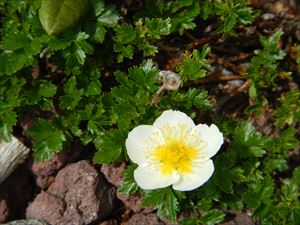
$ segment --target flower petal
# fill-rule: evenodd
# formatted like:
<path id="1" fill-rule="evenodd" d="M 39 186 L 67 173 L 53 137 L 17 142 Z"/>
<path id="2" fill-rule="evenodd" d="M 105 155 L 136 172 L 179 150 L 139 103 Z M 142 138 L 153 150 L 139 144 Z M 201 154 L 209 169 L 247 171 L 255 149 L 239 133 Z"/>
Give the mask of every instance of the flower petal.
<path id="1" fill-rule="evenodd" d="M 157 118 L 153 125 L 154 126 L 160 129 L 166 141 L 170 140 L 171 139 L 186 139 L 191 131 L 195 126 L 193 120 L 184 113 L 179 111 L 168 110 L 163 112 L 161 116 Z"/>
<path id="2" fill-rule="evenodd" d="M 189 191 L 197 188 L 204 184 L 208 179 L 212 176 L 214 169 L 213 161 L 209 159 L 207 161 L 194 165 L 191 173 L 183 174 L 181 174 L 181 176 L 178 182 L 172 185 L 172 186 L 174 190 L 183 191 Z"/>
<path id="3" fill-rule="evenodd" d="M 193 128 L 195 125 L 192 119 L 184 113 L 179 111 L 170 110 L 166 110 L 156 119 L 153 125 L 154 126 L 160 129 L 165 125 L 167 124 L 171 126 L 178 126 L 178 124 L 183 124 L 188 125 L 189 128 Z"/>
<path id="4" fill-rule="evenodd" d="M 151 165 L 153 166 L 138 167 L 134 172 L 134 178 L 140 188 L 147 190 L 152 190 L 162 188 L 169 186 L 173 184 L 179 180 L 180 176 L 175 172 L 168 176 L 164 176 L 160 174 L 159 167 Z"/>
<path id="5" fill-rule="evenodd" d="M 213 124 L 209 127 L 205 124 L 198 124 L 191 132 L 189 138 L 189 142 L 192 143 L 197 143 L 197 140 L 202 140 L 205 144 L 204 146 L 200 148 L 200 152 L 202 150 L 206 151 L 203 159 L 205 161 L 213 156 L 218 152 L 220 148 L 223 143 L 223 135 L 219 130 L 217 126 Z M 203 149 L 201 149 L 201 148 L 205 148 Z"/>
<path id="6" fill-rule="evenodd" d="M 128 155 L 131 160 L 139 165 L 142 165 L 147 163 L 148 162 L 148 158 L 147 158 L 150 154 L 152 150 L 153 150 L 158 146 L 164 144 L 164 139 L 162 135 L 160 130 L 153 126 L 149 125 L 140 125 L 135 128 L 130 132 L 129 133 L 125 143 Z"/>

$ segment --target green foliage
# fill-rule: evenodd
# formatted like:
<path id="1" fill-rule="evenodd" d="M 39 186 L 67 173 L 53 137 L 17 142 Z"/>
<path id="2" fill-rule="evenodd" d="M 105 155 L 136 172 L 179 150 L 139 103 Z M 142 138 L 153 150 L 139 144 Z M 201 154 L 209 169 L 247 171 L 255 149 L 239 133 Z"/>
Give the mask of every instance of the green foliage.
<path id="1" fill-rule="evenodd" d="M 300 72 L 300 46 L 299 44 L 295 44 L 292 48 L 292 50 L 291 48 L 293 55 L 294 53 L 295 61 L 297 65 L 298 72 Z"/>
<path id="2" fill-rule="evenodd" d="M 272 174 L 270 173 L 275 170 L 282 171 L 280 172 L 285 171 L 288 167 L 286 158 L 287 159 L 289 152 L 295 149 L 299 143 L 299 142 L 295 136 L 296 132 L 295 129 L 294 129 L 290 127 L 282 132 L 279 138 L 273 138 L 273 140 L 269 142 L 268 146 L 267 147 L 267 151 L 269 156 L 264 160 L 264 170 L 266 174 Z"/>
<path id="3" fill-rule="evenodd" d="M 299 117 L 299 90 L 292 90 L 283 93 L 274 112 L 279 130 L 279 136 L 268 136 L 258 133 L 250 122 L 244 122 L 239 119 L 231 122 L 226 115 L 217 115 L 218 119 L 213 118 L 226 138 L 222 148 L 214 158 L 215 171 L 210 180 L 198 189 L 190 192 L 178 192 L 168 188 L 151 191 L 139 190 L 133 176 L 136 165 L 130 163 L 124 145 L 129 131 L 141 124 L 151 124 L 164 110 L 171 109 L 181 110 L 200 123 L 206 123 L 217 112 L 211 107 L 218 104 L 218 90 L 209 84 L 201 86 L 195 81 L 206 76 L 207 72 L 212 68 L 208 59 L 211 49 L 208 45 L 195 49 L 191 49 L 189 34 L 202 39 L 203 24 L 213 25 L 211 32 L 223 33 L 225 37 L 233 33 L 237 25 L 246 26 L 252 22 L 256 14 L 243 0 L 210 1 L 182 0 L 160 0 L 134 1 L 129 9 L 122 3 L 106 4 L 104 0 L 77 1 L 69 1 L 23 0 L 1 0 L 0 5 L 1 26 L 0 31 L 0 140 L 10 141 L 13 132 L 23 128 L 22 133 L 28 142 L 33 144 L 33 155 L 37 161 L 50 159 L 53 154 L 60 151 L 73 140 L 80 140 L 82 144 L 95 148 L 94 163 L 103 163 L 127 161 L 129 165 L 124 174 L 124 183 L 119 187 L 119 191 L 129 195 L 138 192 L 145 196 L 144 206 L 154 206 L 160 218 L 168 218 L 175 221 L 179 210 L 192 214 L 180 222 L 184 224 L 217 224 L 223 221 L 228 210 L 242 211 L 250 208 L 261 224 L 299 224 L 299 190 L 300 170 L 289 164 L 288 158 L 292 151 L 298 147 L 297 132 Z M 260 42 L 263 49 L 255 51 L 246 75 L 251 83 L 249 92 L 252 103 L 257 103 L 258 107 L 267 103 L 268 97 L 264 93 L 279 84 L 278 80 L 289 73 L 280 72 L 279 63 L 284 60 L 285 54 L 279 44 L 283 32 L 279 30 L 269 37 L 261 37 Z M 163 91 L 158 97 L 156 93 L 162 85 L 159 76 L 159 71 L 168 68 L 176 69 L 183 82 L 177 91 Z M 165 50 L 176 45 L 175 52 Z M 300 64 L 299 57 L 295 57 L 296 63 Z M 209 21 L 218 21 L 215 26 Z M 157 96 L 156 104 L 151 104 Z M 296 45 L 295 52 L 300 51 Z"/>
<path id="4" fill-rule="evenodd" d="M 260 42 L 264 49 L 255 51 L 256 56 L 251 59 L 251 65 L 247 71 L 247 76 L 251 81 L 251 86 L 249 90 L 249 95 L 251 99 L 256 99 L 259 94 L 257 93 L 261 88 L 270 87 L 274 85 L 278 77 L 278 61 L 282 60 L 285 56 L 285 52 L 282 49 L 278 48 L 278 43 L 280 38 L 283 34 L 283 30 L 277 30 L 272 36 L 268 37 L 261 37 Z"/>
<path id="5" fill-rule="evenodd" d="M 95 145 L 98 150 L 95 155 L 94 157 L 94 161 L 100 163 L 108 163 L 119 158 L 122 152 L 122 146 L 126 137 L 122 134 L 122 131 L 118 130 L 110 130 L 112 131 L 107 131 L 102 135 L 98 134 L 100 135 L 95 139 Z"/>
<path id="6" fill-rule="evenodd" d="M 149 191 L 145 192 L 145 199 L 143 203 L 144 208 L 145 207 L 150 206 L 155 206 L 157 209 L 157 215 L 163 218 L 165 217 L 171 220 L 171 221 L 175 221 L 176 219 L 176 215 L 179 210 L 179 205 L 178 200 L 176 195 L 171 188 L 165 188 L 163 189 L 156 190 L 152 191 Z"/>
<path id="7" fill-rule="evenodd" d="M 223 1 L 214 1 L 214 4 L 216 15 L 218 15 L 223 23 L 223 25 L 217 30 L 220 32 L 227 34 L 233 31 L 233 29 L 236 25 L 238 23 L 245 25 L 250 24 L 252 23 L 256 15 L 255 14 L 251 8 L 246 5 L 248 4 L 244 1 L 238 0 L 227 0 Z"/>
<path id="8" fill-rule="evenodd" d="M 64 133 L 55 123 L 55 121 L 51 122 L 44 119 L 40 119 L 37 123 L 30 128 L 29 135 L 35 139 L 36 141 L 33 146 L 34 150 L 34 156 L 37 161 L 40 161 L 47 160 L 51 159 L 52 154 L 58 152 L 62 149 L 63 145 L 63 141 L 65 141 L 66 137 Z"/>
<path id="9" fill-rule="evenodd" d="M 59 33 L 65 30 L 76 23 L 85 13 L 88 7 L 88 2 L 84 0 L 78 0 L 74 1 L 66 0 L 42 0 L 41 5 L 39 12 L 39 17 L 42 25 L 46 32 L 50 35 Z"/>
<path id="10" fill-rule="evenodd" d="M 290 91 L 282 94 L 279 100 L 281 105 L 276 109 L 274 113 L 276 117 L 276 125 L 282 128 L 286 123 L 290 126 L 296 121 L 300 121 L 300 107 L 299 109 L 300 101 L 300 94 L 299 90 L 292 90 Z"/>
<path id="11" fill-rule="evenodd" d="M 167 1 L 147 0 L 145 6 L 146 10 L 139 13 L 137 18 L 145 17 L 154 18 L 158 17 L 162 19 L 170 18 L 170 28 L 171 32 L 179 32 L 180 35 L 182 35 L 184 31 L 190 29 L 194 29 L 196 26 L 195 20 L 198 15 L 200 15 L 201 11 L 199 1 L 188 0 L 180 1 L 182 0 L 171 1 Z"/>
<path id="12" fill-rule="evenodd" d="M 299 192 L 300 188 L 299 183 L 300 167 L 296 167 L 291 178 L 287 178 L 283 180 L 281 188 L 276 192 L 274 205 L 269 205 L 268 210 L 262 211 L 259 213 L 262 214 L 258 217 L 261 219 L 262 224 L 276 224 L 279 222 L 283 224 L 289 224 L 294 225 L 299 224 L 300 220 L 300 205 L 299 196 L 300 196 Z"/>
<path id="13" fill-rule="evenodd" d="M 219 32 L 226 33 L 231 33 L 237 24 L 249 24 L 254 20 L 255 14 L 251 8 L 247 6 L 246 1 L 242 0 L 233 1 L 231 0 L 223 2 L 221 1 L 215 1 L 211 2 L 205 1 L 200 2 L 195 0 L 179 1 L 166 1 L 148 0 L 145 4 L 146 10 L 139 12 L 136 16 L 134 25 L 124 23 L 114 29 L 116 34 L 114 37 L 115 42 L 114 47 L 114 51 L 118 54 L 117 58 L 118 62 L 122 62 L 126 58 L 132 59 L 133 56 L 136 49 L 142 51 L 144 56 L 153 56 L 158 52 L 158 48 L 155 44 L 155 40 L 160 39 L 166 35 L 177 32 L 181 35 L 183 34 L 185 30 L 194 29 L 196 25 L 195 21 L 198 16 L 202 16 L 205 19 L 216 16 L 220 18 L 223 24 L 220 27 Z M 197 56 L 196 49 L 194 53 L 195 61 L 200 60 L 196 57 L 201 57 L 209 52 L 209 48 L 205 48 L 203 52 Z M 194 67 L 192 67 L 194 73 L 199 71 Z M 202 67 L 206 67 L 207 63 L 203 62 Z"/>
<path id="14" fill-rule="evenodd" d="M 189 225 L 204 224 L 211 225 L 218 224 L 224 220 L 225 215 L 221 211 L 215 210 L 210 210 L 210 211 L 203 213 L 204 214 L 200 216 L 202 217 L 197 217 L 187 218 L 181 221 L 181 224 L 184 225 Z"/>
<path id="15" fill-rule="evenodd" d="M 281 209 L 281 203 L 289 200 L 281 195 L 276 189 L 274 177 L 271 177 L 271 172 L 278 171 L 284 171 L 288 168 L 279 164 L 286 163 L 288 157 L 288 153 L 299 145 L 299 141 L 295 138 L 295 130 L 289 129 L 285 131 L 277 138 L 266 137 L 256 132 L 249 122 L 238 123 L 231 121 L 222 122 L 221 129 L 231 128 L 227 131 L 228 136 L 232 138 L 231 144 L 227 150 L 220 153 L 216 156 L 215 165 L 215 171 L 212 179 L 202 187 L 197 193 L 191 194 L 191 200 L 193 198 L 192 209 L 198 211 L 209 211 L 212 206 L 212 202 L 218 202 L 223 210 L 230 208 L 240 211 L 246 206 L 252 209 L 256 218 L 266 221 L 266 224 L 270 224 L 270 221 L 274 220 L 273 224 L 284 224 L 287 214 L 278 218 L 278 213 Z M 297 212 L 299 206 L 299 202 L 289 209 L 293 212 Z M 199 218 L 191 218 L 190 221 L 199 221 Z M 297 174 L 298 168 L 293 172 Z M 281 163 L 272 163 L 276 161 Z M 189 224 L 198 224 L 190 222 Z"/>
<path id="16" fill-rule="evenodd" d="M 184 58 L 178 66 L 178 71 L 180 75 L 183 82 L 190 81 L 188 80 L 193 81 L 203 77 L 206 76 L 207 71 L 210 67 L 210 65 L 207 59 L 206 58 L 210 51 L 210 47 L 207 46 L 209 45 L 205 45 L 200 53 L 198 50 L 194 50 L 190 55 L 186 53 Z"/>
<path id="17" fill-rule="evenodd" d="M 130 24 L 125 23 L 114 28 L 116 34 L 114 38 L 115 42 L 114 47 L 114 51 L 119 54 L 117 58 L 118 62 L 122 62 L 126 58 L 132 59 L 134 51 L 134 47 L 136 47 L 143 52 L 144 56 L 153 56 L 158 52 L 158 48 L 151 43 L 155 40 L 158 39 L 162 36 L 170 34 L 171 30 L 170 17 L 164 20 L 160 18 L 146 18 L 144 19 L 139 19 L 136 23 L 134 27 Z"/>
<path id="18" fill-rule="evenodd" d="M 138 189 L 138 186 L 135 181 L 134 178 L 133 173 L 134 175 L 134 171 L 137 167 L 135 165 L 131 165 L 123 172 L 124 180 L 120 187 L 119 187 L 118 191 L 124 194 L 131 194 L 135 193 Z"/>
<path id="19" fill-rule="evenodd" d="M 169 95 L 162 97 L 158 105 L 159 108 L 164 109 L 172 108 L 176 108 L 184 110 L 191 110 L 193 107 L 204 110 L 208 110 L 211 108 L 211 104 L 209 100 L 208 99 L 208 95 L 207 91 L 199 89 L 194 88 L 190 88 L 186 91 L 179 91 L 171 93 Z"/>
<path id="20" fill-rule="evenodd" d="M 0 85 L 1 83 L 0 90 L 0 140 L 5 140 L 3 141 L 9 142 L 11 139 L 11 134 L 13 127 L 16 123 L 17 119 L 17 115 L 13 110 L 20 105 L 21 102 L 19 96 L 23 86 L 25 84 L 25 80 L 23 79 L 17 79 L 12 77 L 8 77 L 0 76 Z"/>

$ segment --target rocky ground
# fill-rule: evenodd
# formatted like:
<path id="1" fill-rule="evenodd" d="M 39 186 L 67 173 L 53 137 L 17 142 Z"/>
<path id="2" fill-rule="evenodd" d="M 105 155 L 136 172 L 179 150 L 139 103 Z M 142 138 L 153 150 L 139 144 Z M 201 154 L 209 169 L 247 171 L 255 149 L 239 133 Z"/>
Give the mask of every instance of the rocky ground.
<path id="1" fill-rule="evenodd" d="M 0 185 L 0 222 L 10 221 L 10 220 L 27 218 L 26 225 L 31 218 L 32 224 L 72 224 L 76 225 L 85 224 L 110 225 L 124 224 L 131 225 L 145 224 L 150 225 L 159 225 L 172 224 L 167 221 L 163 221 L 158 218 L 152 208 L 142 208 L 141 206 L 143 199 L 141 196 L 127 196 L 117 192 L 117 187 L 122 183 L 123 179 L 122 174 L 126 167 L 126 163 L 103 165 L 93 165 L 90 160 L 80 159 L 80 153 L 75 158 L 72 151 L 67 151 L 55 155 L 52 160 L 39 163 L 25 162 L 21 162 L 17 169 Z M 246 214 L 234 215 L 232 221 L 224 223 L 224 225 L 246 224 L 249 225 L 254 224 Z M 10 222 L 5 224 L 13 225 L 16 222 Z M 20 220 L 18 224 L 26 223 Z"/>
<path id="2" fill-rule="evenodd" d="M 90 146 L 85 147 L 75 142 L 71 149 L 65 151 L 55 155 L 52 160 L 38 163 L 33 161 L 31 156 L 25 160 L 20 162 L 16 169 L 0 186 L 0 223 L 9 224 L 17 224 L 9 221 L 24 219 L 36 219 L 25 224 L 49 224 L 53 225 L 66 224 L 81 225 L 85 224 L 110 225 L 124 224 L 131 225 L 158 225 L 171 224 L 167 221 L 159 219 L 152 208 L 142 209 L 141 205 L 143 200 L 141 196 L 128 196 L 122 195 L 116 190 L 123 180 L 122 173 L 126 167 L 126 163 L 103 165 L 94 165 L 91 159 Z M 286 33 L 300 41 L 300 30 L 299 1 L 262 1 L 250 0 L 250 5 L 263 11 L 255 23 L 256 28 L 262 30 L 266 27 L 282 27 Z M 249 218 L 250 213 L 237 214 L 229 211 L 228 217 L 222 225 L 252 225 L 257 224 Z M 267 117 L 260 117 L 255 120 L 261 132 L 269 134 L 270 129 Z M 235 84 L 228 83 L 218 88 L 230 90 Z M 215 78 L 213 73 L 200 82 L 210 82 Z M 222 99 L 227 102 L 232 100 L 238 93 L 232 91 L 231 99 Z M 251 47 L 251 41 L 246 44 Z"/>

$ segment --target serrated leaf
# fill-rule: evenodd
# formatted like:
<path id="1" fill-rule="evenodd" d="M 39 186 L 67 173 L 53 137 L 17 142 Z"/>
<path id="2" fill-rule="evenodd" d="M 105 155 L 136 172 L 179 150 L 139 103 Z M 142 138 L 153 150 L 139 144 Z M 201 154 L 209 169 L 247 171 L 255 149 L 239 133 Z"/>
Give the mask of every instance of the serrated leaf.
<path id="1" fill-rule="evenodd" d="M 116 33 L 115 39 L 117 43 L 119 43 L 123 45 L 133 42 L 136 38 L 136 31 L 132 25 L 127 23 L 120 26 L 115 27 L 114 29 Z"/>
<path id="2" fill-rule="evenodd" d="M 97 23 L 98 25 L 102 25 L 108 27 L 112 27 L 117 24 L 118 21 L 120 17 L 118 16 L 117 12 L 114 7 L 110 6 L 108 6 L 107 8 L 106 6 L 105 12 L 97 18 Z"/>
<path id="3" fill-rule="evenodd" d="M 217 224 L 223 221 L 225 217 L 225 214 L 223 212 L 216 210 L 212 210 L 208 212 L 203 216 L 201 217 L 199 222 L 202 224 L 202 223 L 208 225 L 212 225 Z"/>
<path id="4" fill-rule="evenodd" d="M 158 210 L 157 215 L 162 218 L 167 218 L 171 220 L 171 221 L 175 221 L 176 219 L 176 214 L 178 210 L 179 212 L 179 204 L 177 199 L 171 188 L 163 188 L 165 189 L 160 189 L 152 191 L 146 192 L 146 197 L 143 203 L 143 207 L 150 206 L 155 206 Z"/>
<path id="5" fill-rule="evenodd" d="M 88 7 L 88 1 L 84 0 L 42 0 L 41 7 L 39 11 L 39 17 L 42 25 L 46 32 L 50 35 L 57 34 L 65 30 L 73 25 L 78 22 L 78 21 L 85 13 Z"/>
<path id="6" fill-rule="evenodd" d="M 176 219 L 177 213 L 179 210 L 179 204 L 177 199 L 175 195 L 172 191 L 170 191 L 166 194 L 164 202 L 158 205 L 157 210 L 158 208 L 157 214 L 162 218 L 166 217 L 172 221 L 175 221 Z"/>
<path id="7" fill-rule="evenodd" d="M 100 94 L 101 90 L 101 83 L 97 80 L 93 80 L 95 81 L 90 81 L 90 82 L 87 89 L 87 93 L 90 95 L 96 95 Z"/>
<path id="8" fill-rule="evenodd" d="M 105 38 L 106 30 L 103 26 L 97 26 L 97 27 L 94 34 L 93 34 L 92 38 L 97 42 L 101 43 L 103 42 Z"/>
<path id="9" fill-rule="evenodd" d="M 57 152 L 61 150 L 63 146 L 63 143 L 66 139 L 64 134 L 62 130 L 60 130 L 54 126 L 52 122 L 44 119 L 40 119 L 39 121 L 30 128 L 28 133 L 34 140 L 34 145 L 33 147 L 35 159 L 40 161 L 44 160 L 48 160 L 51 158 L 52 154 Z"/>
<path id="10" fill-rule="evenodd" d="M 11 33 L 6 36 L 1 45 L 1 48 L 7 50 L 12 50 L 12 51 L 17 49 L 22 48 L 29 45 L 30 44 L 30 40 L 27 36 L 26 34 L 22 33 Z"/>
<path id="11" fill-rule="evenodd" d="M 183 81 L 185 82 L 189 80 L 195 80 L 203 77 L 206 76 L 207 70 L 211 67 L 208 60 L 206 58 L 208 54 L 210 51 L 210 47 L 207 45 L 205 45 L 202 50 L 201 52 L 197 50 L 194 50 L 191 54 L 187 53 L 186 53 L 184 57 L 185 57 L 178 67 L 179 74 L 180 74 Z"/>
<path id="12" fill-rule="evenodd" d="M 7 125 L 8 124 L 4 124 L 0 123 L 0 140 L 4 140 L 6 142 L 10 142 L 11 140 L 11 136 L 10 132 L 12 131 L 12 127 Z"/>
<path id="13" fill-rule="evenodd" d="M 266 154 L 266 149 L 268 141 L 268 137 L 263 136 L 256 132 L 255 131 L 254 127 L 252 126 L 250 122 L 242 122 L 236 129 L 234 133 L 235 133 L 234 139 L 231 146 L 236 152 L 239 152 L 241 158 L 254 157 L 260 157 L 265 154 Z"/>
<path id="14" fill-rule="evenodd" d="M 247 192 L 243 195 L 243 200 L 247 203 L 248 207 L 256 209 L 263 203 L 266 204 L 271 204 L 273 200 L 272 197 L 274 190 L 274 181 L 269 177 L 265 177 L 264 180 L 257 180 L 249 185 Z"/>
<path id="15" fill-rule="evenodd" d="M 42 110 L 51 110 L 53 107 L 53 105 L 51 101 L 45 98 L 42 98 L 40 102 L 40 106 Z"/>
<path id="16" fill-rule="evenodd" d="M 105 5 L 103 0 L 91 0 L 91 3 L 94 8 L 95 15 L 98 16 L 102 13 L 105 8 L 104 5 L 105 7 Z"/>
<path id="17" fill-rule="evenodd" d="M 13 126 L 14 125 L 15 125 L 17 119 L 17 115 L 13 110 L 13 106 L 0 102 L 0 140 L 5 140 L 3 141 L 9 142 L 11 139 L 11 134 Z"/>
<path id="18" fill-rule="evenodd" d="M 77 47 L 75 51 L 75 55 L 78 63 L 81 65 L 83 65 L 85 61 L 86 55 L 85 53 L 80 46 L 77 45 Z"/>
<path id="19" fill-rule="evenodd" d="M 80 100 L 81 100 L 83 93 L 83 91 L 76 88 L 77 82 L 76 77 L 74 76 L 72 77 L 71 77 L 65 85 L 64 88 L 64 90 L 66 94 L 60 97 L 60 107 L 63 109 L 69 109 L 67 110 L 74 109 L 77 105 Z"/>
<path id="20" fill-rule="evenodd" d="M 56 86 L 49 81 L 43 81 L 39 86 L 39 95 L 43 97 L 51 97 L 55 95 L 57 88 Z"/>
<path id="21" fill-rule="evenodd" d="M 120 156 L 122 152 L 122 143 L 124 143 L 125 139 L 124 134 L 119 130 L 111 130 L 100 136 L 100 135 L 96 138 L 95 143 L 97 150 L 96 154 L 94 156 L 94 161 L 98 163 L 109 163 L 112 161 L 117 160 Z"/>
<path id="22" fill-rule="evenodd" d="M 118 190 L 121 193 L 126 194 L 128 194 L 126 195 L 135 193 L 138 189 L 138 186 L 134 179 L 134 175 L 133 177 L 134 171 L 134 170 L 138 167 L 134 165 L 130 165 L 123 173 L 124 179 L 123 183 L 121 185 Z"/>

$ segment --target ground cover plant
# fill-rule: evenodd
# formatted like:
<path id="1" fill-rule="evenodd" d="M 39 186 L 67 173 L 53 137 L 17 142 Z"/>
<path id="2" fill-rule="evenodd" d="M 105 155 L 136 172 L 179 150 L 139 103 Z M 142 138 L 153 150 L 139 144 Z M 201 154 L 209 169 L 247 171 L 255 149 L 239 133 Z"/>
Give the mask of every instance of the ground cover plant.
<path id="1" fill-rule="evenodd" d="M 299 148 L 300 92 L 300 37 L 296 30 L 300 20 L 299 12 L 287 11 L 278 12 L 275 6 L 282 1 L 273 1 L 274 5 L 242 0 L 211 1 L 207 0 L 148 0 L 144 1 L 62 0 L 0 0 L 1 35 L 0 52 L 0 140 L 9 142 L 13 134 L 30 147 L 36 161 L 48 160 L 56 153 L 62 151 L 78 141 L 87 146 L 95 164 L 126 162 L 127 168 L 124 174 L 125 180 L 117 191 L 130 195 L 138 193 L 145 197 L 143 207 L 155 207 L 158 216 L 184 225 L 201 224 L 217 224 L 229 220 L 231 212 L 248 212 L 258 224 L 300 224 L 300 204 L 299 200 L 300 186 Z M 199 187 L 190 191 L 180 191 L 169 186 L 153 190 L 141 189 L 134 178 L 134 172 L 138 166 L 128 155 L 125 143 L 130 131 L 142 124 L 152 125 L 163 112 L 171 109 L 183 112 L 197 124 L 215 124 L 223 135 L 224 141 L 218 153 L 212 156 L 214 171 L 209 180 Z M 274 12 L 265 13 L 267 9 Z"/>

